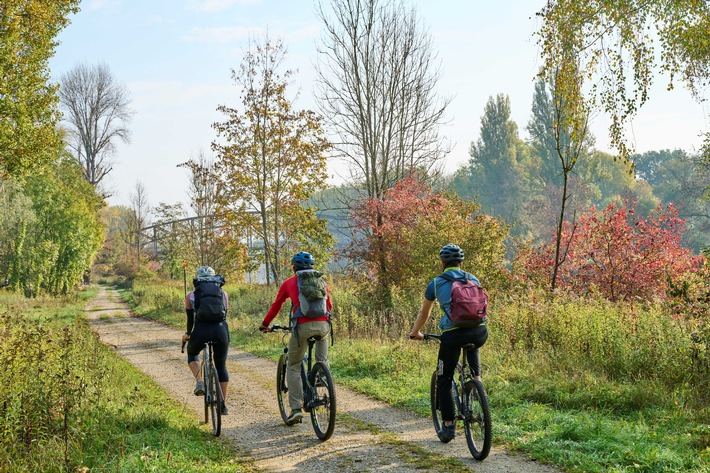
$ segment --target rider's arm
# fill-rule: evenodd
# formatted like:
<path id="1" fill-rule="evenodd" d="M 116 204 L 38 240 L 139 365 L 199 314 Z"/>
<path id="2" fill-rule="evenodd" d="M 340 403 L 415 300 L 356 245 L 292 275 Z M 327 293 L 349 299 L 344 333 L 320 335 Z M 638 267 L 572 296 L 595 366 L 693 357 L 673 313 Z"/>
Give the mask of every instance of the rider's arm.
<path id="1" fill-rule="evenodd" d="M 423 334 L 421 330 L 428 320 L 430 316 L 434 301 L 430 301 L 425 297 L 422 302 L 422 306 L 419 314 L 409 335 L 411 338 L 419 340 L 423 339 Z"/>
<path id="2" fill-rule="evenodd" d="M 185 308 L 187 316 L 186 332 L 185 332 L 188 336 L 191 334 L 194 323 L 194 309 L 192 303 L 190 299 L 190 294 L 186 295 L 185 302 Z"/>
<path id="3" fill-rule="evenodd" d="M 287 300 L 289 296 L 287 290 L 287 284 L 289 280 L 285 280 L 280 287 L 275 300 L 271 306 L 269 310 L 265 316 L 262 322 L 261 327 L 268 327 L 269 325 L 278 314 L 286 300 Z"/>

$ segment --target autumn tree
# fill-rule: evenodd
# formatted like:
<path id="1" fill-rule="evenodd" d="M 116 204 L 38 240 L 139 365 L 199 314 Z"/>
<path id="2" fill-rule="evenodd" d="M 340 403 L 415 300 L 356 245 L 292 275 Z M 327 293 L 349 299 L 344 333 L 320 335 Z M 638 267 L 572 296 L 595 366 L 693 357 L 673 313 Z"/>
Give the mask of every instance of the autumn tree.
<path id="1" fill-rule="evenodd" d="M 626 129 L 632 119 L 649 98 L 651 85 L 657 76 L 663 74 L 668 77 L 667 89 L 672 89 L 680 77 L 695 98 L 702 101 L 702 92 L 710 81 L 710 4 L 705 0 L 592 0 L 581 2 L 574 0 L 549 0 L 538 14 L 542 25 L 537 33 L 542 59 L 541 77 L 548 79 L 559 72 L 559 58 L 572 58 L 577 65 L 561 72 L 568 74 L 593 78 L 591 85 L 583 90 L 583 100 L 591 107 L 600 106 L 610 119 L 609 133 L 612 144 L 624 160 L 628 159 L 632 151 L 626 140 Z M 569 88 L 570 96 L 563 95 L 566 100 L 577 101 L 578 92 Z M 706 144 L 710 144 L 710 134 L 706 134 Z"/>
<path id="2" fill-rule="evenodd" d="M 212 146 L 217 156 L 215 173 L 218 184 L 217 211 L 232 228 L 245 229 L 263 243 L 263 261 L 266 267 L 267 283 L 280 280 L 290 261 L 290 252 L 294 244 L 307 251 L 311 240 L 322 240 L 324 226 L 318 225 L 313 210 L 300 204 L 314 192 L 326 186 L 326 152 L 329 146 L 322 129 L 322 120 L 315 112 L 308 110 L 295 110 L 294 102 L 287 97 L 286 91 L 292 71 L 281 72 L 286 54 L 285 47 L 281 41 L 273 41 L 266 37 L 263 41 L 251 44 L 245 54 L 239 69 L 232 71 L 232 78 L 241 89 L 241 109 L 220 105 L 217 109 L 226 115 L 226 121 L 213 124 L 222 141 L 215 141 Z M 294 223 L 306 224 L 315 223 L 299 235 L 299 241 L 289 241 L 287 237 Z"/>
<path id="3" fill-rule="evenodd" d="M 49 2 L 37 0 L 2 0 L 0 7 L 0 178 L 25 175 L 57 160 L 57 150 L 61 148 L 61 138 L 56 127 L 59 117 L 57 106 L 57 86 L 50 83 L 48 63 L 57 45 L 56 36 L 69 23 L 68 16 L 78 11 L 79 0 L 60 0 Z"/>
<path id="4" fill-rule="evenodd" d="M 569 241 L 567 260 L 560 268 L 558 287 L 579 294 L 598 292 L 610 300 L 624 300 L 666 298 L 667 279 L 676 280 L 682 278 L 686 273 L 696 271 L 702 266 L 703 258 L 694 256 L 691 251 L 680 244 L 684 221 L 678 217 L 677 211 L 672 205 L 665 209 L 660 207 L 648 217 L 636 217 L 633 203 L 620 206 L 611 203 L 601 212 L 592 209 L 580 217 L 578 224 L 574 229 L 568 221 L 563 227 L 563 239 Z M 556 237 L 545 246 L 520 252 L 516 264 L 524 278 L 546 285 L 554 262 L 554 244 Z"/>
<path id="5" fill-rule="evenodd" d="M 367 199 L 354 208 L 352 215 L 356 230 L 354 239 L 344 253 L 360 267 L 356 274 L 367 274 L 369 278 L 375 277 L 375 283 L 366 286 L 375 288 L 371 296 L 380 308 L 390 308 L 388 294 L 381 290 L 386 287 L 396 288 L 411 295 L 419 294 L 428 280 L 435 276 L 440 269 L 437 263 L 439 250 L 443 245 L 454 242 L 460 245 L 467 255 L 465 264 L 472 269 L 483 282 L 491 285 L 500 278 L 505 248 L 504 241 L 510 229 L 497 220 L 480 212 L 480 205 L 443 192 L 437 192 L 413 174 L 396 184 L 379 199 Z M 381 247 L 385 249 L 385 260 L 390 271 L 384 274 L 377 271 Z M 383 224 L 377 224 L 381 216 Z"/>
<path id="6" fill-rule="evenodd" d="M 77 161 L 81 163 L 85 180 L 97 187 L 112 169 L 110 159 L 116 151 L 116 141 L 129 142 L 129 124 L 133 112 L 129 109 L 130 101 L 127 89 L 117 81 L 106 64 L 101 63 L 91 66 L 79 64 L 61 77 L 60 99 L 65 122 L 68 126 L 68 143 Z"/>
<path id="7" fill-rule="evenodd" d="M 319 47 L 318 78 L 318 102 L 329 127 L 337 137 L 334 145 L 337 156 L 348 162 L 355 181 L 363 184 L 366 197 L 381 198 L 388 189 L 414 169 L 435 171 L 449 150 L 439 132 L 449 100 L 438 98 L 436 89 L 440 75 L 431 37 L 419 18 L 415 9 L 407 7 L 403 1 L 389 2 L 378 0 L 332 0 L 318 5 L 317 14 L 323 25 L 322 43 Z"/>

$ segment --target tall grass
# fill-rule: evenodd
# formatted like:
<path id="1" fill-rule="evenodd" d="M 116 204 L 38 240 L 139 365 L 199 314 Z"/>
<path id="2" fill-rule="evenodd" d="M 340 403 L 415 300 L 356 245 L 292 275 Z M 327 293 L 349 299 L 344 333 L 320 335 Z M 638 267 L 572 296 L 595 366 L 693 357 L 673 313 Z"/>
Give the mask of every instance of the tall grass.
<path id="1" fill-rule="evenodd" d="M 166 393 L 134 368 L 111 352 L 97 340 L 82 317 L 82 308 L 91 291 L 78 298 L 48 299 L 29 299 L 9 294 L 0 295 L 0 351 L 3 355 L 3 368 L 0 372 L 0 472 L 85 472 L 92 471 L 115 472 L 157 471 L 244 471 L 249 466 L 230 457 L 229 451 L 210 437 L 180 405 L 170 402 Z"/>
<path id="2" fill-rule="evenodd" d="M 614 304 L 601 300 L 560 297 L 552 301 L 542 293 L 532 292 L 514 295 L 492 293 L 488 341 L 481 351 L 483 374 L 494 412 L 495 442 L 574 471 L 710 472 L 710 411 L 708 407 L 707 368 L 697 354 L 704 349 L 693 338 L 694 326 L 669 316 L 653 304 Z M 393 404 L 424 414 L 429 412 L 428 384 L 436 363 L 437 345 L 406 340 L 421 303 L 395 294 L 395 311 L 377 312 L 344 281 L 329 282 L 334 308 L 335 345 L 331 349 L 331 364 L 337 382 Z M 274 358 L 280 353 L 280 337 L 257 333 L 258 326 L 276 294 L 277 287 L 225 285 L 230 297 L 229 321 L 233 344 L 259 355 Z M 132 301 L 139 312 L 182 327 L 186 318 L 180 301 L 182 286 L 176 282 L 135 281 Z M 440 312 L 437 307 L 425 331 L 435 331 Z M 288 303 L 276 321 L 287 323 Z M 178 302 L 169 300 L 174 293 Z"/>

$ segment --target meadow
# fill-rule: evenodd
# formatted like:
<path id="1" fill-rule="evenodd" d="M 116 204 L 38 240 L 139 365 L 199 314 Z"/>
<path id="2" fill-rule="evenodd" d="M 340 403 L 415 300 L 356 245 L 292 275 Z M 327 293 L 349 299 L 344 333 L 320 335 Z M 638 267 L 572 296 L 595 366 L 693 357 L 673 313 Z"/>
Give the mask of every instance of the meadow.
<path id="1" fill-rule="evenodd" d="M 182 405 L 171 400 L 163 389 L 100 343 L 91 331 L 83 315 L 84 303 L 96 293 L 90 290 L 71 297 L 29 299 L 9 293 L 0 293 L 0 348 L 4 361 L 0 376 L 0 472 L 25 473 L 79 472 L 128 472 L 145 471 L 176 472 L 238 472 L 253 471 L 251 465 L 235 456 L 230 445 L 215 440 Z"/>
<path id="2" fill-rule="evenodd" d="M 688 321 L 668 316 L 663 307 L 651 304 L 613 303 L 598 299 L 564 296 L 551 300 L 543 294 L 531 291 L 521 295 L 492 294 L 489 342 L 482 349 L 482 369 L 493 412 L 494 443 L 573 472 L 710 472 L 710 420 L 707 347 L 693 336 L 698 328 Z M 426 416 L 429 412 L 428 390 L 430 377 L 436 362 L 436 345 L 406 339 L 420 303 L 404 298 L 397 300 L 396 311 L 377 313 L 343 281 L 331 281 L 335 342 L 329 354 L 336 382 L 381 400 Z M 275 360 L 280 352 L 280 336 L 259 334 L 257 328 L 276 294 L 276 286 L 233 285 L 225 287 L 230 296 L 229 320 L 233 346 Z M 123 294 L 140 314 L 183 329 L 185 321 L 183 305 L 184 291 L 183 282 L 148 278 L 136 280 Z M 285 307 L 275 322 L 286 323 L 288 319 Z M 433 320 L 426 329 L 435 331 Z"/>

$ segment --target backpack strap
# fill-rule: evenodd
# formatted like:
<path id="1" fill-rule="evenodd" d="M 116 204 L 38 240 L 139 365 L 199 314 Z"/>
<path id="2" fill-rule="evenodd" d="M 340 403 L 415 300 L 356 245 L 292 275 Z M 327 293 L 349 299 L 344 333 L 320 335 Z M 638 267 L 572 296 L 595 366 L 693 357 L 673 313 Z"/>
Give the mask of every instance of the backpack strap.
<path id="1" fill-rule="evenodd" d="M 446 280 L 451 282 L 465 280 L 473 281 L 473 276 L 466 272 L 464 273 L 465 275 L 463 280 L 459 277 L 454 276 L 447 271 L 438 276 L 441 277 Z"/>

